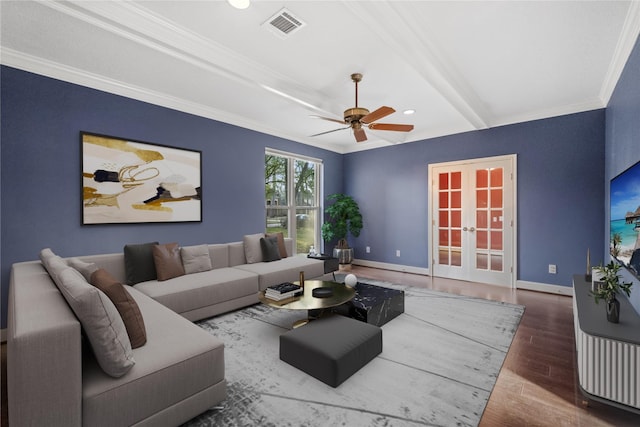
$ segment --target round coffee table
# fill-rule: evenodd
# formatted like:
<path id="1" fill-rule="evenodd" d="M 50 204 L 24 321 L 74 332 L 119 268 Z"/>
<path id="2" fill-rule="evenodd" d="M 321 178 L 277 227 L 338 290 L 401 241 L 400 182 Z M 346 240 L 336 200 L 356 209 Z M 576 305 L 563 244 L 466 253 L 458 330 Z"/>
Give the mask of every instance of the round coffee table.
<path id="1" fill-rule="evenodd" d="M 319 317 L 325 309 L 338 306 L 351 300 L 355 295 L 355 289 L 340 283 L 330 281 L 312 280 L 304 280 L 304 291 L 303 295 L 281 301 L 275 301 L 265 297 L 265 291 L 259 292 L 259 300 L 263 303 L 269 306 L 281 309 L 300 310 L 307 310 L 308 314 L 307 318 L 294 322 L 294 328 L 306 324 L 309 320 Z M 311 294 L 315 288 L 330 288 L 333 292 L 332 296 L 320 298 L 315 297 Z M 297 281 L 293 284 L 300 284 Z"/>

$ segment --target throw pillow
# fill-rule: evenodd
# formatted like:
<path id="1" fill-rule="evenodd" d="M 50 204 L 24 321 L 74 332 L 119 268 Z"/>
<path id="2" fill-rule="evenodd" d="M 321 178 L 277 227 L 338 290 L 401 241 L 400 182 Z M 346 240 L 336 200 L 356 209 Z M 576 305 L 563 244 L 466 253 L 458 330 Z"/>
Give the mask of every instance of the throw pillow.
<path id="1" fill-rule="evenodd" d="M 268 237 L 266 238 L 261 238 L 260 242 L 263 255 L 263 262 L 269 262 L 276 261 L 281 259 L 278 246 L 277 237 Z"/>
<path id="2" fill-rule="evenodd" d="M 264 234 L 258 233 L 259 234 L 245 235 L 243 238 L 243 242 L 246 260 L 247 264 L 257 263 L 263 261 L 262 252 L 260 243 L 260 239 L 264 237 Z"/>
<path id="3" fill-rule="evenodd" d="M 167 243 L 169 244 L 155 245 L 152 249 L 154 262 L 158 280 L 162 281 L 181 276 L 186 273 L 182 264 L 179 245 L 176 243 Z"/>
<path id="4" fill-rule="evenodd" d="M 62 271 L 69 268 L 65 261 L 60 257 L 55 254 L 48 248 L 41 251 L 40 256 L 41 261 L 48 273 L 51 277 L 58 288 L 60 288 L 60 280 L 59 276 Z"/>
<path id="5" fill-rule="evenodd" d="M 277 239 L 279 252 L 281 259 L 286 257 L 288 256 L 286 248 L 284 241 L 284 237 L 282 232 L 277 232 L 279 233 L 270 233 L 266 234 L 266 237 L 274 237 L 274 235 Z"/>
<path id="6" fill-rule="evenodd" d="M 97 269 L 92 274 L 90 278 L 90 283 L 94 286 L 102 291 L 114 304 L 122 319 L 131 344 L 132 349 L 143 346 L 147 341 L 145 324 L 139 306 L 122 284 L 104 269 Z"/>
<path id="7" fill-rule="evenodd" d="M 94 263 L 88 263 L 81 260 L 77 258 L 72 258 L 68 260 L 68 264 L 75 269 L 80 272 L 87 281 L 90 281 L 92 275 L 97 269 L 98 271 L 98 266 Z"/>
<path id="8" fill-rule="evenodd" d="M 158 242 L 150 242 L 152 243 L 138 244 L 130 244 L 125 246 L 124 249 L 125 271 L 127 284 L 132 285 L 142 282 L 153 280 L 157 278 L 153 256 L 152 247 L 158 244 Z"/>
<path id="9" fill-rule="evenodd" d="M 186 274 L 190 274 L 200 272 L 207 271 L 212 269 L 211 257 L 210 257 L 208 245 L 198 245 L 196 246 L 182 247 L 180 251 L 183 266 Z"/>
<path id="10" fill-rule="evenodd" d="M 60 290 L 80 322 L 85 333 L 88 338 L 98 363 L 106 374 L 117 378 L 127 373 L 135 363 L 131 346 L 123 321 L 113 303 L 103 292 L 87 283 L 79 272 L 68 266 L 59 276 L 61 280 Z"/>

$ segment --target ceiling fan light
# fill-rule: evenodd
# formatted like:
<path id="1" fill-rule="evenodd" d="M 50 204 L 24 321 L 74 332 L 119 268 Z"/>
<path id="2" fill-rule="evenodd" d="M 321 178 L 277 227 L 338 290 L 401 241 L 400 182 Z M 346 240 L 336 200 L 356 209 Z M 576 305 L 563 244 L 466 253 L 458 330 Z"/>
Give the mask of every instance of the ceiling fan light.
<path id="1" fill-rule="evenodd" d="M 235 8 L 240 9 L 245 9 L 249 7 L 250 5 L 250 0 L 227 0 L 228 3 Z"/>
<path id="2" fill-rule="evenodd" d="M 403 111 L 403 114 L 407 115 L 411 115 L 415 113 L 415 110 L 413 109 L 407 109 Z"/>

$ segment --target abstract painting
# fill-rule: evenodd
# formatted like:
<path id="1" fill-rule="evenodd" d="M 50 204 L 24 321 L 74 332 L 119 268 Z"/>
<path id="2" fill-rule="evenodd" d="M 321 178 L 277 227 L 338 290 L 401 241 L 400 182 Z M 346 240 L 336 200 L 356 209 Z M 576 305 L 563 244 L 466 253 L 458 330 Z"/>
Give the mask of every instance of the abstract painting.
<path id="1" fill-rule="evenodd" d="M 202 222 L 201 163 L 201 151 L 183 149 L 85 132 L 81 132 L 82 174 L 82 220 L 84 225 L 94 224 L 143 223 L 172 222 Z"/>

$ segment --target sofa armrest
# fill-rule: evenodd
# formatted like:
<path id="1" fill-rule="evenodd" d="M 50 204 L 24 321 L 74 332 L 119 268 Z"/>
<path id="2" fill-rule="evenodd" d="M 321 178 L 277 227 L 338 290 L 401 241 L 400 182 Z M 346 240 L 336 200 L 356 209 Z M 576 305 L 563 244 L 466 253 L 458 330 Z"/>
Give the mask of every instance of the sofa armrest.
<path id="1" fill-rule="evenodd" d="M 80 426 L 82 422 L 82 371 L 81 326 L 52 280 L 42 267 L 33 266 L 36 262 L 14 264 L 11 273 L 8 306 L 7 390 L 9 423 L 12 427 L 41 425 L 54 426 Z"/>

